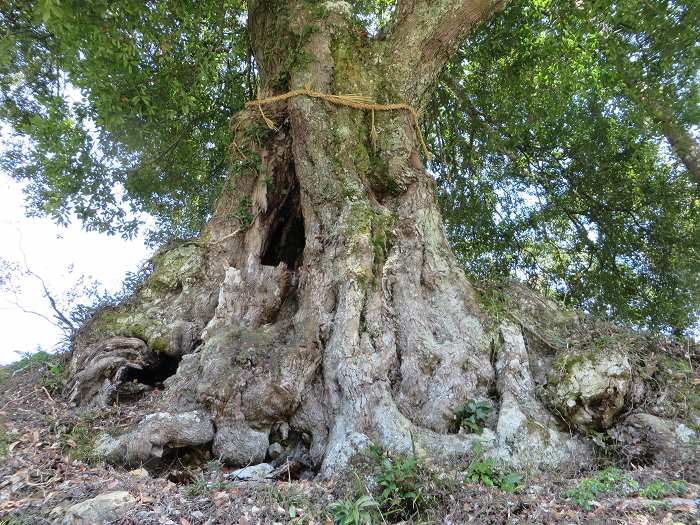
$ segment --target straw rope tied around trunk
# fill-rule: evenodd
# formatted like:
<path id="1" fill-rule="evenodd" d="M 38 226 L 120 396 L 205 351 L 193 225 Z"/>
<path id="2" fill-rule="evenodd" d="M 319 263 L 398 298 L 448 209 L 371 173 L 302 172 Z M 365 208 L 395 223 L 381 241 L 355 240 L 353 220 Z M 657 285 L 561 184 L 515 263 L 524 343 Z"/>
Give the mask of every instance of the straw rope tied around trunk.
<path id="1" fill-rule="evenodd" d="M 416 134 L 427 159 L 431 160 L 432 156 L 425 142 L 418 121 L 418 112 L 410 105 L 406 103 L 379 104 L 367 97 L 352 94 L 344 95 L 337 95 L 319 92 L 306 88 L 289 91 L 280 95 L 246 102 L 245 107 L 249 108 L 257 106 L 264 121 L 270 129 L 276 129 L 274 122 L 267 117 L 262 110 L 262 106 L 279 102 L 298 96 L 306 96 L 325 100 L 331 103 L 352 108 L 371 111 L 371 137 L 374 148 L 378 137 L 374 122 L 374 111 L 406 110 L 411 114 Z"/>

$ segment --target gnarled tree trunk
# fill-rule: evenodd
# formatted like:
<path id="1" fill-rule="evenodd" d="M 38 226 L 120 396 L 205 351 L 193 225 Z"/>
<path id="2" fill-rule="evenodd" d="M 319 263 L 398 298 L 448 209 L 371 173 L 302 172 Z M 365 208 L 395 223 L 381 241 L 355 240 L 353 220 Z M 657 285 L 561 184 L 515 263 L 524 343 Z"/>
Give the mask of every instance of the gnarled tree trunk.
<path id="1" fill-rule="evenodd" d="M 147 417 L 127 434 L 102 438 L 99 452 L 112 461 L 139 462 L 162 454 L 165 448 L 192 445 L 211 446 L 214 454 L 230 464 L 244 465 L 265 460 L 270 440 L 287 440 L 292 432 L 308 445 L 308 463 L 331 475 L 369 441 L 392 451 L 411 451 L 446 458 L 469 454 L 476 439 L 484 442 L 489 454 L 524 468 L 553 466 L 590 456 L 591 447 L 548 411 L 561 405 L 575 425 L 608 424 L 607 415 L 618 414 L 630 383 L 630 365 L 625 356 L 615 354 L 592 364 L 580 355 L 581 375 L 596 370 L 610 382 L 582 394 L 563 379 L 549 402 L 539 393 L 557 353 L 512 322 L 499 320 L 480 306 L 480 297 L 458 267 L 448 245 L 434 196 L 433 180 L 423 167 L 411 114 L 406 111 L 371 112 L 342 107 L 314 98 L 299 96 L 262 109 L 277 127 L 269 130 L 256 107 L 242 112 L 234 122 L 233 169 L 210 224 L 199 239 L 167 247 L 154 257 L 154 272 L 128 302 L 100 313 L 80 331 L 73 354 L 71 396 L 77 404 L 109 403 L 124 393 L 131 379 L 164 370 L 172 360 L 179 361 L 177 373 L 166 379 L 160 413 Z M 261 98 L 304 86 L 325 93 L 358 93 L 386 103 L 404 101 L 419 107 L 441 66 L 469 29 L 500 6 L 489 0 L 399 1 L 393 24 L 382 38 L 369 38 L 353 20 L 346 2 L 260 1 L 250 2 L 249 25 L 261 80 Z M 565 327 L 576 321 L 516 286 L 510 296 L 525 317 L 546 319 L 551 327 Z M 454 413 L 470 398 L 492 405 L 495 415 L 482 434 L 460 432 Z"/>

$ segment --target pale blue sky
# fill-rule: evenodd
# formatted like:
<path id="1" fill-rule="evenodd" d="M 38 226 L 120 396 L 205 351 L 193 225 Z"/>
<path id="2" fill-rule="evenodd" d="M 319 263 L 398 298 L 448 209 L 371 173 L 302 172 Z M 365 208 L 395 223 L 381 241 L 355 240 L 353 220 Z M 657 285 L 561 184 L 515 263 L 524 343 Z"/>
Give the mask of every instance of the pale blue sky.
<path id="1" fill-rule="evenodd" d="M 22 263 L 22 250 L 26 255 L 27 261 L 32 271 L 42 276 L 51 290 L 59 297 L 72 286 L 81 274 L 88 275 L 100 282 L 111 292 L 118 290 L 126 272 L 136 270 L 141 262 L 152 253 L 145 246 L 142 238 L 126 241 L 116 236 L 83 231 L 77 222 L 67 228 L 57 226 L 47 218 L 25 218 L 22 185 L 0 171 L 0 258 Z M 41 317 L 23 312 L 13 303 L 17 302 L 26 309 L 50 316 L 48 304 L 42 294 L 40 285 L 34 278 L 21 278 L 17 284 L 20 290 L 16 295 L 0 291 L 0 332 L 3 336 L 0 346 L 0 363 L 7 363 L 17 359 L 17 352 L 33 351 L 39 346 L 50 351 L 60 338 L 60 331 Z M 70 274 L 69 269 L 72 264 L 75 269 Z"/>

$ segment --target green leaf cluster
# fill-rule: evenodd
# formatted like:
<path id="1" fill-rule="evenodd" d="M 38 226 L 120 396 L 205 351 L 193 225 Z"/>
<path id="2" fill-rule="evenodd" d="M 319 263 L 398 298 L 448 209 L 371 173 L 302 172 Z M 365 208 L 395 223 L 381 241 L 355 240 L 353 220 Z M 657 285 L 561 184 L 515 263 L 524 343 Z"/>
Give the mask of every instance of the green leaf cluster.
<path id="1" fill-rule="evenodd" d="M 592 502 L 598 497 L 605 494 L 616 493 L 623 495 L 633 494 L 639 490 L 639 486 L 638 482 L 622 472 L 619 468 L 609 467 L 599 472 L 595 477 L 583 479 L 577 486 L 564 492 L 564 496 L 571 499 L 573 502 L 586 509 L 592 508 Z"/>
<path id="2" fill-rule="evenodd" d="M 333 523 L 336 525 L 372 525 L 375 521 L 378 505 L 376 501 L 369 495 L 363 495 L 353 501 L 341 500 L 333 503 L 329 508 L 333 517 Z"/>
<path id="3" fill-rule="evenodd" d="M 508 9 L 475 32 L 446 68 L 426 112 L 425 129 L 436 157 L 430 166 L 437 176 L 440 200 L 450 239 L 466 272 L 477 279 L 495 280 L 516 277 L 580 309 L 640 326 L 681 333 L 697 321 L 700 290 L 700 196 L 697 182 L 680 161 L 677 138 L 687 138 L 700 123 L 698 82 L 700 10 L 696 1 L 555 2 L 544 0 L 511 3 Z"/>
<path id="4" fill-rule="evenodd" d="M 473 452 L 474 456 L 469 465 L 465 474 L 465 480 L 469 482 L 482 484 L 489 487 L 496 487 L 505 492 L 512 493 L 517 491 L 521 488 L 524 477 L 522 474 L 515 472 L 499 472 L 495 458 L 484 458 L 482 444 L 478 441 L 474 447 Z"/>
<path id="5" fill-rule="evenodd" d="M 492 410 L 491 404 L 475 400 L 469 400 L 455 411 L 455 416 L 461 427 L 478 434 L 482 433 L 485 424 Z"/>
<path id="6" fill-rule="evenodd" d="M 428 166 L 437 179 L 438 196 L 452 246 L 466 272 L 475 279 L 518 278 L 574 307 L 639 326 L 683 335 L 698 321 L 700 298 L 700 191 L 682 158 L 697 141 L 700 112 L 698 81 L 700 3 L 689 0 L 524 1 L 511 3 L 505 11 L 475 30 L 444 70 L 423 111 L 424 133 L 435 156 Z M 202 232 L 229 171 L 230 118 L 256 93 L 256 65 L 249 40 L 246 3 L 238 0 L 187 2 L 120 0 L 9 0 L 0 4 L 0 122 L 3 126 L 0 167 L 25 184 L 29 214 L 48 216 L 63 224 L 77 218 L 86 228 L 129 236 L 144 227 L 139 218 L 141 211 L 155 217 L 149 240 L 155 244 L 172 237 L 188 237 Z M 394 0 L 362 0 L 351 5 L 357 24 L 379 39 L 391 28 Z M 284 65 L 286 38 L 258 60 L 280 64 L 280 90 L 293 63 Z M 291 41 L 301 42 L 312 35 L 315 25 L 305 25 Z M 326 9 L 311 1 L 316 18 L 327 16 Z M 249 219 L 241 205 L 241 220 Z"/>
<path id="7" fill-rule="evenodd" d="M 682 480 L 666 480 L 660 479 L 652 480 L 643 487 L 635 480 L 618 468 L 610 467 L 597 473 L 594 477 L 581 480 L 576 486 L 564 492 L 564 496 L 570 499 L 582 507 L 588 509 L 592 508 L 592 503 L 600 496 L 613 493 L 618 495 L 625 496 L 637 494 L 642 497 L 652 499 L 661 499 L 671 496 L 681 496 L 687 492 L 688 484 Z"/>
<path id="8" fill-rule="evenodd" d="M 140 225 L 136 213 L 145 212 L 155 217 L 153 243 L 174 236 L 187 237 L 201 230 L 211 211 L 227 172 L 230 118 L 252 93 L 254 70 L 248 45 L 243 2 L 160 2 L 88 0 L 46 0 L 39 2 L 8 1 L 0 6 L 0 120 L 9 125 L 13 133 L 4 141 L 0 166 L 27 185 L 28 208 L 31 214 L 48 215 L 63 224 L 76 217 L 89 229 L 132 235 Z"/>

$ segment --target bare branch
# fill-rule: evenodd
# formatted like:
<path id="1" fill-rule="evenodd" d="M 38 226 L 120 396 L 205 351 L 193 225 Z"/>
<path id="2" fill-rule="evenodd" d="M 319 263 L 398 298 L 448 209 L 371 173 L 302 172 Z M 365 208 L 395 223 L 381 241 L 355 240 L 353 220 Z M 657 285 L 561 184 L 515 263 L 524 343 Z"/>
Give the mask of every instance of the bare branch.
<path id="1" fill-rule="evenodd" d="M 433 83 L 440 70 L 474 27 L 494 13 L 503 9 L 510 0 L 399 0 L 397 6 L 392 28 L 388 37 L 385 55 L 386 62 L 391 64 L 396 73 L 394 76 L 399 93 L 410 103 L 419 105 L 427 90 Z"/>
<path id="2" fill-rule="evenodd" d="M 0 310 L 14 310 L 15 308 L 20 310 L 24 313 L 37 316 L 41 318 L 60 329 L 63 330 L 64 328 L 55 321 L 44 315 L 40 313 L 33 310 L 30 310 L 24 307 L 18 302 L 13 300 L 14 301 L 7 301 L 15 307 L 11 308 L 0 307 Z"/>
<path id="3" fill-rule="evenodd" d="M 61 310 L 58 306 L 57 302 L 50 292 L 46 283 L 42 277 L 31 270 L 28 264 L 27 258 L 22 246 L 22 235 L 20 230 L 18 228 L 19 240 L 19 249 L 23 259 L 26 274 L 31 276 L 38 280 L 42 287 L 44 295 L 47 299 L 52 310 L 56 322 L 52 323 L 59 327 L 65 332 L 71 335 L 77 331 L 77 328 L 74 324 Z M 17 306 L 27 313 L 33 313 L 37 315 L 41 315 L 33 311 L 26 311 L 17 304 Z M 45 316 L 41 316 L 48 320 Z"/>

